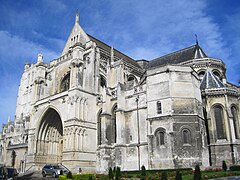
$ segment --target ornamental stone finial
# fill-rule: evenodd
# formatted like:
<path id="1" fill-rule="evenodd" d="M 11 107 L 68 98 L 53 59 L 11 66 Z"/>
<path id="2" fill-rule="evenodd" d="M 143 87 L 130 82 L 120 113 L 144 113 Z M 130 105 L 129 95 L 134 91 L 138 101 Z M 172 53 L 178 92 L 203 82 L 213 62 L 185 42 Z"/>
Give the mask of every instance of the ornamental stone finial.
<path id="1" fill-rule="evenodd" d="M 77 8 L 76 14 L 75 23 L 79 23 L 79 15 L 78 10 Z"/>

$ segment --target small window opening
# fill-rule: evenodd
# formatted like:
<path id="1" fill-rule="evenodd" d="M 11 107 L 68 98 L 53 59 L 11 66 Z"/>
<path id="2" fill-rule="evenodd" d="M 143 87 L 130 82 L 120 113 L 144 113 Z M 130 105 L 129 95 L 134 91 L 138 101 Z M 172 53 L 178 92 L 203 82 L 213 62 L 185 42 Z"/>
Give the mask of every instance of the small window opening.
<path id="1" fill-rule="evenodd" d="M 190 144 L 191 140 L 190 142 L 191 138 L 190 131 L 188 129 L 184 129 L 182 132 L 183 140 L 183 144 Z"/>
<path id="2" fill-rule="evenodd" d="M 157 104 L 157 114 L 162 114 L 162 106 L 160 101 L 158 101 Z"/>

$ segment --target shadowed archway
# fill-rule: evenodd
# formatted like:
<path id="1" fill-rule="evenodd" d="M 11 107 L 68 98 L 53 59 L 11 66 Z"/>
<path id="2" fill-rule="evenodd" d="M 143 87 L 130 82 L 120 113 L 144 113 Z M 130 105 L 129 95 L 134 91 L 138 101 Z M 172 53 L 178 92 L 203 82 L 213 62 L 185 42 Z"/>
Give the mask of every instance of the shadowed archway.
<path id="1" fill-rule="evenodd" d="M 48 162 L 55 163 L 61 163 L 62 161 L 63 140 L 63 127 L 62 122 L 60 116 L 57 111 L 52 108 L 49 108 L 46 112 L 41 120 L 40 125 L 38 131 L 36 147 L 36 154 L 39 158 L 40 163 L 50 163 Z"/>

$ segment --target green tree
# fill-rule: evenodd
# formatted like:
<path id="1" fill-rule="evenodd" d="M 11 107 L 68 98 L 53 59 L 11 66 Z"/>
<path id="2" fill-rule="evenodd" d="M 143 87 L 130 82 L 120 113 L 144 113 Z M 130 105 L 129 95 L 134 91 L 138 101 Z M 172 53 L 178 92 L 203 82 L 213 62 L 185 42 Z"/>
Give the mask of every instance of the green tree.
<path id="1" fill-rule="evenodd" d="M 201 172 L 199 164 L 198 163 L 195 167 L 194 176 L 194 180 L 201 180 Z"/>
<path id="2" fill-rule="evenodd" d="M 67 174 L 67 177 L 68 179 L 72 179 L 73 178 L 72 173 L 70 170 Z"/>

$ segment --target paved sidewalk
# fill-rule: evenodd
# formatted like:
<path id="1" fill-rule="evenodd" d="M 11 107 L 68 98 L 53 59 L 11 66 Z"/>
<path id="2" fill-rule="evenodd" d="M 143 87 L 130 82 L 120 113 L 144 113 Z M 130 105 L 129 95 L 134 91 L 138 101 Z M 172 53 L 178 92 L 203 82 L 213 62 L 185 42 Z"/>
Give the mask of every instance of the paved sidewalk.
<path id="1" fill-rule="evenodd" d="M 17 180 L 53 180 L 58 178 L 53 178 L 49 176 L 50 177 L 42 177 L 42 176 L 41 172 L 37 171 L 35 172 L 31 171 L 33 172 L 28 172 L 23 174 L 19 174 L 19 177 L 18 175 Z"/>

